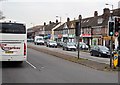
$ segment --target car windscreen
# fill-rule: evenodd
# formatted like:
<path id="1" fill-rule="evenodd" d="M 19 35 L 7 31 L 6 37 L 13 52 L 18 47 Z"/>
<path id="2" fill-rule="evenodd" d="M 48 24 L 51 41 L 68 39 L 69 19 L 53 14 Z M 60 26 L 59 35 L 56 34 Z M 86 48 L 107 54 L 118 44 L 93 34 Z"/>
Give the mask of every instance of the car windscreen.
<path id="1" fill-rule="evenodd" d="M 99 46 L 100 49 L 103 50 L 109 50 L 107 47 L 103 46 Z"/>
<path id="2" fill-rule="evenodd" d="M 56 43 L 56 41 L 50 41 L 50 43 Z"/>
<path id="3" fill-rule="evenodd" d="M 74 46 L 74 44 L 72 43 L 67 43 L 68 46 Z"/>
<path id="4" fill-rule="evenodd" d="M 44 40 L 42 38 L 38 38 L 37 40 Z"/>
<path id="5" fill-rule="evenodd" d="M 0 33 L 6 33 L 19 34 L 25 34 L 26 33 L 26 29 L 24 25 L 23 24 L 15 23 L 0 23 L 1 27 L 0 25 Z"/>

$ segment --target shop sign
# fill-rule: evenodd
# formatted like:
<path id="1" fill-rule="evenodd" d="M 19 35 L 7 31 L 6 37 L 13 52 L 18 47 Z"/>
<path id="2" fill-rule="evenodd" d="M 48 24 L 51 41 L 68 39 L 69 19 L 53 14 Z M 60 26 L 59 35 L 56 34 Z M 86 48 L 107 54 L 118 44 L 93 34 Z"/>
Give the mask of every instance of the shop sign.
<path id="1" fill-rule="evenodd" d="M 91 34 L 82 34 L 82 37 L 91 37 Z"/>

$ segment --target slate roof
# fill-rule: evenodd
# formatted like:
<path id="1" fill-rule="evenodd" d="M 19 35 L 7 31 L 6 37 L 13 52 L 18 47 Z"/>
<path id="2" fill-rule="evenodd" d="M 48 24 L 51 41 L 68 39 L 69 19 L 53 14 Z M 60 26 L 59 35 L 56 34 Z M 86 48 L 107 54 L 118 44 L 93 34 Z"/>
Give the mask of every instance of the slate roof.
<path id="1" fill-rule="evenodd" d="M 65 23 L 61 25 L 56 29 L 53 31 L 58 31 L 63 30 L 63 28 L 65 24 Z"/>
<path id="2" fill-rule="evenodd" d="M 45 26 L 43 27 L 45 27 L 45 31 L 51 31 L 54 27 L 58 25 L 60 23 L 56 23 L 52 22 L 52 23 Z"/>

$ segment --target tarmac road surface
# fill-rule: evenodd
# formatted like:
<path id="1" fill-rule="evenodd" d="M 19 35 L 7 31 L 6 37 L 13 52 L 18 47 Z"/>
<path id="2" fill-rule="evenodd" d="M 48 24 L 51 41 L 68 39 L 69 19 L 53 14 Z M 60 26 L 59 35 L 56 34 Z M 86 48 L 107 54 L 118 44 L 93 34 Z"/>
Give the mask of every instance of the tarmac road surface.
<path id="1" fill-rule="evenodd" d="M 3 63 L 2 74 L 2 82 L 5 83 L 117 83 L 118 81 L 118 72 L 108 72 L 100 71 L 87 67 L 83 66 L 79 64 L 75 63 L 59 58 L 40 52 L 36 51 L 32 49 L 28 48 L 28 58 L 27 62 L 25 62 L 21 65 L 20 66 L 18 65 L 13 64 L 13 63 L 8 65 L 7 63 Z"/>

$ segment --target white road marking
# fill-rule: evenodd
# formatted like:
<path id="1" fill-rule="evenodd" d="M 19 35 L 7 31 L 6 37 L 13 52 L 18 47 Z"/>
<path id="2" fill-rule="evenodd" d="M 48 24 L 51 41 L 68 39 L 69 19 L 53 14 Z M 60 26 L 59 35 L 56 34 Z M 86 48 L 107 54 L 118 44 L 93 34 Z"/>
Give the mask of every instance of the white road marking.
<path id="1" fill-rule="evenodd" d="M 37 69 L 37 67 L 36 67 L 32 64 L 30 62 L 26 61 L 27 63 L 35 69 Z"/>

